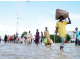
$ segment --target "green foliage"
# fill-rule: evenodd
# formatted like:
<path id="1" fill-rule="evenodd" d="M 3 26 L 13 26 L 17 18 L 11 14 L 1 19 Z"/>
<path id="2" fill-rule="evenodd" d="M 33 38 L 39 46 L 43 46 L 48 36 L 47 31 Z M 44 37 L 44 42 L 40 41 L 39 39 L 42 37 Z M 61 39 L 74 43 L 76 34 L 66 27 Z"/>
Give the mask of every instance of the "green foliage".
<path id="1" fill-rule="evenodd" d="M 46 36 L 43 36 L 43 40 L 45 37 Z"/>
<path id="2" fill-rule="evenodd" d="M 67 41 L 70 41 L 71 38 L 70 35 L 67 34 Z"/>
<path id="3" fill-rule="evenodd" d="M 71 38 L 70 35 L 67 34 L 67 36 L 65 40 L 65 44 L 66 43 L 69 41 L 70 41 Z M 61 43 L 61 39 L 59 35 L 58 34 L 58 39 L 56 41 L 56 35 L 55 38 L 55 43 Z M 50 37 L 53 41 L 54 43 L 54 35 L 50 35 Z M 45 38 L 43 35 L 43 40 Z"/>
<path id="4" fill-rule="evenodd" d="M 21 38 L 22 37 L 28 33 L 25 31 L 21 34 Z"/>
<path id="5" fill-rule="evenodd" d="M 54 35 L 50 35 L 50 37 L 53 41 L 54 43 Z"/>

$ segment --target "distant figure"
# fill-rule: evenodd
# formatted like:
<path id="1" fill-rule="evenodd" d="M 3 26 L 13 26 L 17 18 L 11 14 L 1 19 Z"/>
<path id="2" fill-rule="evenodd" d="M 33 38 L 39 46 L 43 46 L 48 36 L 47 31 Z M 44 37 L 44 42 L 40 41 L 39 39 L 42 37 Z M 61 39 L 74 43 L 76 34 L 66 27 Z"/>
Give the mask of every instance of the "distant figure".
<path id="1" fill-rule="evenodd" d="M 43 32 L 41 32 L 41 45 L 43 41 Z"/>
<path id="2" fill-rule="evenodd" d="M 14 33 L 14 42 L 15 44 L 16 37 Z"/>
<path id="3" fill-rule="evenodd" d="M 75 46 L 77 46 L 78 45 L 79 47 L 79 32 L 77 27 L 75 28 L 76 32 L 76 37 Z"/>
<path id="4" fill-rule="evenodd" d="M 0 37 L 0 44 L 1 42 L 1 35 Z"/>
<path id="5" fill-rule="evenodd" d="M 16 31 L 16 38 L 18 38 L 18 33 Z"/>
<path id="6" fill-rule="evenodd" d="M 31 33 L 31 42 L 32 44 L 33 37 Z"/>
<path id="7" fill-rule="evenodd" d="M 28 34 L 27 32 L 27 44 L 30 44 L 31 42 L 31 37 L 30 30 Z"/>
<path id="8" fill-rule="evenodd" d="M 37 30 L 35 40 L 35 42 L 38 46 L 39 40 L 39 33 L 37 28 Z"/>
<path id="9" fill-rule="evenodd" d="M 10 44 L 12 40 L 12 36 L 10 34 Z"/>
<path id="10" fill-rule="evenodd" d="M 7 41 L 8 43 L 9 41 L 9 36 L 8 34 Z"/>
<path id="11" fill-rule="evenodd" d="M 5 35 L 4 40 L 5 38 L 5 44 L 7 41 L 7 35 Z"/>
<path id="12" fill-rule="evenodd" d="M 22 37 L 21 37 L 20 41 L 21 39 L 21 44 L 24 44 L 24 39 L 26 38 Z"/>
<path id="13" fill-rule="evenodd" d="M 50 45 L 54 42 L 50 39 L 49 30 L 48 32 L 47 27 L 45 28 L 46 30 L 44 31 L 44 35 L 47 40 L 47 43 L 44 45 L 48 46 L 46 45 Z"/>
<path id="14" fill-rule="evenodd" d="M 12 42 L 14 42 L 14 34 L 12 37 Z"/>
<path id="15" fill-rule="evenodd" d="M 34 43 L 36 39 L 36 35 L 34 35 Z"/>
<path id="16" fill-rule="evenodd" d="M 27 39 L 26 35 L 25 37 L 24 35 L 25 41 Z"/>
<path id="17" fill-rule="evenodd" d="M 16 41 L 18 44 L 18 33 L 16 31 Z"/>

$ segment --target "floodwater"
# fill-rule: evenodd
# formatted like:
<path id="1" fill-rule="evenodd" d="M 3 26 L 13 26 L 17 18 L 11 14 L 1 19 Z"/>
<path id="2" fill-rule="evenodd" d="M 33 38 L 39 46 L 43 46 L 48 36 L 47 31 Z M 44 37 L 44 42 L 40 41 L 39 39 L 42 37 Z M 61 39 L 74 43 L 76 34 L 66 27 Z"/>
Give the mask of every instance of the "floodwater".
<path id="1" fill-rule="evenodd" d="M 4 42 L 0 43 L 0 59 L 80 59 L 80 46 L 75 46 L 75 44 L 73 43 L 66 43 L 64 49 L 65 50 L 60 50 L 59 47 L 60 49 L 60 44 L 59 43 L 53 44 L 51 45 L 53 46 L 46 46 L 43 44 L 39 44 L 38 46 L 35 44 L 34 43 L 30 45 L 25 44 L 13 43 L 2 43 Z"/>

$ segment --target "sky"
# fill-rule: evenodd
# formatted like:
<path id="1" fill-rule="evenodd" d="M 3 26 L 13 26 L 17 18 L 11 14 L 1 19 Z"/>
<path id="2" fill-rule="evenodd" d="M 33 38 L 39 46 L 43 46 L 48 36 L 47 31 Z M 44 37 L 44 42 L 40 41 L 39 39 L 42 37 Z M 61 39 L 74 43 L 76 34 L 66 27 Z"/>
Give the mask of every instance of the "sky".
<path id="1" fill-rule="evenodd" d="M 3 38 L 5 34 L 10 35 L 12 35 L 16 33 L 17 23 L 17 14 L 19 9 L 19 14 L 18 26 L 18 30 L 19 36 L 25 31 L 29 32 L 28 31 L 30 30 L 32 35 L 35 35 L 36 33 L 36 29 L 39 29 L 40 34 L 42 30 L 43 33 L 45 31 L 45 27 L 48 27 L 49 33 L 50 34 L 54 34 L 56 23 L 58 20 L 55 19 L 56 9 L 61 9 L 66 11 L 69 12 L 69 16 L 71 20 L 72 23 L 67 25 L 66 28 L 67 31 L 71 31 L 75 30 L 75 27 L 78 27 L 79 31 L 80 25 L 79 27 L 80 23 L 80 1 L 28 1 L 30 2 L 22 1 L 0 1 L 0 36 Z M 18 7 L 19 4 L 19 8 Z M 68 22 L 68 19 L 67 20 Z"/>

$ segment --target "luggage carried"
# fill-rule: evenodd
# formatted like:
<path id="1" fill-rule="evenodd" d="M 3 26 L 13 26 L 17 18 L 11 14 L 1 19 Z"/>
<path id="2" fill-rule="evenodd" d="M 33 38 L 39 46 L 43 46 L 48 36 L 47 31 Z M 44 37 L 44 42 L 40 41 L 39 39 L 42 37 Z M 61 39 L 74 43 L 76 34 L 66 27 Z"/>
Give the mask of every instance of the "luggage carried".
<path id="1" fill-rule="evenodd" d="M 58 20 L 61 15 L 62 17 L 63 15 L 64 19 L 68 17 L 68 12 L 65 11 L 60 9 L 57 9 L 56 12 L 56 20 Z"/>
<path id="2" fill-rule="evenodd" d="M 43 41 L 46 45 L 47 42 L 47 39 L 45 37 Z"/>

